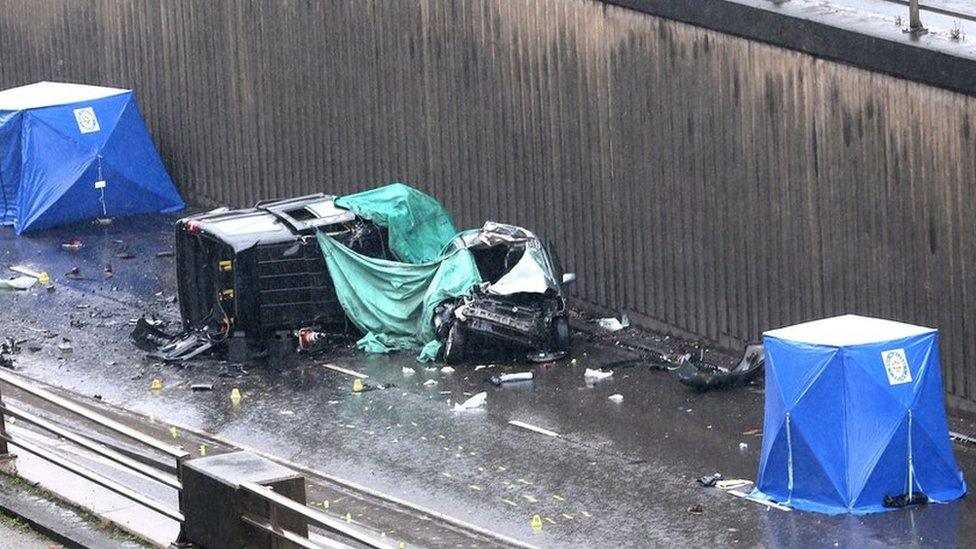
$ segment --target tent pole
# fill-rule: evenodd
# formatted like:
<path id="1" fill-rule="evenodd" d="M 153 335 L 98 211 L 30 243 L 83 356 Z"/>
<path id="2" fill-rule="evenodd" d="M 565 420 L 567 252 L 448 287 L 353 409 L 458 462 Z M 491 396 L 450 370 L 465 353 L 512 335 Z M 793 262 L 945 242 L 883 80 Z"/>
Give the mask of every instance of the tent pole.
<path id="1" fill-rule="evenodd" d="M 788 449 L 788 499 L 786 503 L 788 506 L 792 499 L 792 495 L 794 483 L 793 474 L 793 456 L 791 436 L 791 413 L 787 411 L 786 416 L 787 439 Z"/>
<path id="2" fill-rule="evenodd" d="M 913 414 L 911 408 L 908 412 L 908 488 L 907 492 L 910 503 L 913 495 L 914 476 L 912 442 Z"/>

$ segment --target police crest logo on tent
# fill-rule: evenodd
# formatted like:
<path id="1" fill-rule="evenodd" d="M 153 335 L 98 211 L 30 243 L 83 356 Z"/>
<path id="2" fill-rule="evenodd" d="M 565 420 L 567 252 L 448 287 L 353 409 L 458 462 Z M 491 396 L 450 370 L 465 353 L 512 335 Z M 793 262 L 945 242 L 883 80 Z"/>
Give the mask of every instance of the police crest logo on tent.
<path id="1" fill-rule="evenodd" d="M 890 384 L 894 385 L 912 382 L 911 373 L 906 355 L 904 349 L 896 349 L 881 352 L 882 358 L 887 376 Z"/>
<path id="2" fill-rule="evenodd" d="M 86 107 L 73 110 L 78 125 L 79 131 L 84 134 L 88 133 L 92 133 L 100 131 L 100 127 L 94 111 L 92 107 Z"/>

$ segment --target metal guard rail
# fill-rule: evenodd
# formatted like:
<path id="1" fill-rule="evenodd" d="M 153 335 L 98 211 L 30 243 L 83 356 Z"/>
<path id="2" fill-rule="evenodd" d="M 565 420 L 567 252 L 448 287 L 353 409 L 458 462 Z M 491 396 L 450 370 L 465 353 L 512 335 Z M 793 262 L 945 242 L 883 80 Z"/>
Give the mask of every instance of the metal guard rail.
<path id="1" fill-rule="evenodd" d="M 178 496 L 182 501 L 182 483 L 178 477 L 146 465 L 91 440 L 79 434 L 3 401 L 0 392 L 0 456 L 9 455 L 8 442 L 40 458 L 75 474 L 108 490 L 182 524 L 184 520 L 182 513 L 81 465 L 70 461 L 25 439 L 26 429 L 10 428 L 22 433 L 15 438 L 11 436 L 5 424 L 5 416 L 9 415 L 36 426 L 109 460 L 141 476 L 177 491 Z M 180 462 L 190 456 L 188 452 L 159 441 L 147 435 L 44 389 L 31 385 L 18 376 L 5 372 L 0 372 L 0 381 L 43 401 L 176 459 L 178 471 Z"/>
<path id="2" fill-rule="evenodd" d="M 244 513 L 241 520 L 263 531 L 309 549 L 317 549 L 323 546 L 333 548 L 346 548 L 351 546 L 332 540 L 325 540 L 314 542 L 282 528 L 278 523 L 278 510 L 281 508 L 299 515 L 311 526 L 316 526 L 360 544 L 379 549 L 390 549 L 394 546 L 385 541 L 356 530 L 340 520 L 327 515 L 275 492 L 271 488 L 250 482 L 245 482 L 240 485 L 242 490 L 266 501 L 269 507 L 269 515 L 267 519 Z"/>

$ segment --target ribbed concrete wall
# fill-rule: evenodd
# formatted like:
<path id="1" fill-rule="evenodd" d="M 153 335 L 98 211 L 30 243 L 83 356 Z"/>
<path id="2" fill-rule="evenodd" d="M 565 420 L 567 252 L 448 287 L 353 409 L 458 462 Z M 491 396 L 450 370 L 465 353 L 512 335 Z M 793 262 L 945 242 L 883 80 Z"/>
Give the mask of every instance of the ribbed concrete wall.
<path id="1" fill-rule="evenodd" d="M 207 203 L 244 205 L 263 198 L 325 190 L 341 193 L 399 179 L 439 196 L 466 226 L 489 218 L 524 224 L 555 241 L 565 263 L 580 274 L 579 297 L 592 304 L 626 310 L 649 326 L 692 333 L 727 346 L 758 337 L 763 329 L 849 311 L 933 325 L 942 330 L 945 383 L 954 404 L 976 409 L 976 305 L 976 254 L 974 98 L 587 0 L 411 0 L 305 1 L 5 0 L 0 15 L 0 87 L 50 79 L 134 87 L 172 174 L 188 197 Z"/>

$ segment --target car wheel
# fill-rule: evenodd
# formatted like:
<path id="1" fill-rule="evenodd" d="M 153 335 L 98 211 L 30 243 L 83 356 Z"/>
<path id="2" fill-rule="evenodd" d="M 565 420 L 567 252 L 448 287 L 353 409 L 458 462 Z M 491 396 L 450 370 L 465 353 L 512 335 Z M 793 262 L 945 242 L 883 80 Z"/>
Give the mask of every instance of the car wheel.
<path id="1" fill-rule="evenodd" d="M 554 342 L 557 350 L 569 352 L 571 344 L 571 336 L 568 318 L 565 316 L 558 316 L 553 321 L 553 330 Z"/>
<path id="2" fill-rule="evenodd" d="M 446 339 L 444 350 L 444 359 L 447 364 L 455 364 L 463 360 L 465 348 L 465 337 L 466 339 L 465 329 L 460 322 L 455 322 L 451 328 Z"/>

